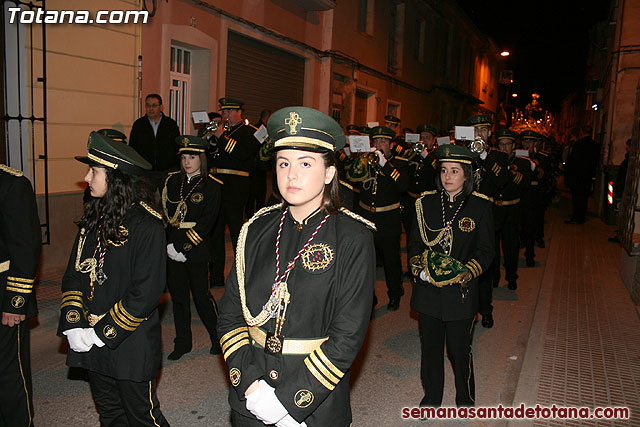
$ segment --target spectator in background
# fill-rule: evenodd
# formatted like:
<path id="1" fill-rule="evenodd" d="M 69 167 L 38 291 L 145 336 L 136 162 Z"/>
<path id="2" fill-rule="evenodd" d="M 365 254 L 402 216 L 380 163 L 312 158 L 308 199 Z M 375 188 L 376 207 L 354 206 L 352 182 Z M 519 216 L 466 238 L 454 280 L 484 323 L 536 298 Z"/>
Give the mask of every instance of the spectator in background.
<path id="1" fill-rule="evenodd" d="M 146 115 L 136 120 L 132 127 L 128 144 L 133 148 L 146 160 L 152 165 L 151 177 L 156 188 L 161 188 L 168 172 L 177 169 L 177 147 L 175 143 L 175 138 L 180 135 L 177 123 L 172 119 L 163 114 L 163 107 L 161 95 L 156 94 L 148 94 L 145 100 Z"/>
<path id="2" fill-rule="evenodd" d="M 618 206 L 617 208 L 619 212 L 619 201 L 623 196 L 626 183 L 627 169 L 628 169 L 629 153 L 631 143 L 631 139 L 628 139 L 625 144 L 625 156 L 623 161 L 619 166 L 616 179 L 616 183 L 614 187 L 614 200 L 618 200 Z M 611 242 L 618 243 L 619 241 L 617 234 L 607 240 Z M 620 230 L 618 227 L 618 233 Z"/>
<path id="3" fill-rule="evenodd" d="M 572 196 L 572 202 L 573 212 L 571 218 L 564 223 L 573 224 L 584 224 L 586 219 L 586 214 L 588 201 L 588 197 L 591 191 L 592 182 L 595 177 L 599 153 L 598 145 L 591 137 L 592 127 L 587 125 L 581 128 L 581 138 L 576 141 L 570 146 L 565 167 L 565 185 L 570 188 Z"/>

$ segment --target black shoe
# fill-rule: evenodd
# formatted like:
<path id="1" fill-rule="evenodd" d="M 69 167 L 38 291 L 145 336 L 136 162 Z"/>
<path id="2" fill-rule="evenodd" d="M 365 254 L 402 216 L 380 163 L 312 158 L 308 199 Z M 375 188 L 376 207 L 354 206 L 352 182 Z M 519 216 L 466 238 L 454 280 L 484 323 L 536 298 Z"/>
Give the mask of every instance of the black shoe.
<path id="1" fill-rule="evenodd" d="M 395 298 L 391 298 L 387 306 L 387 309 L 390 311 L 395 311 L 399 309 L 400 299 L 400 297 L 393 297 Z"/>
<path id="2" fill-rule="evenodd" d="M 174 351 L 169 354 L 168 357 L 169 360 L 178 360 L 185 354 L 191 351 L 189 348 L 189 350 L 181 349 L 174 349 Z"/>
<path id="3" fill-rule="evenodd" d="M 526 266 L 529 267 L 535 267 L 535 260 L 532 258 L 527 258 L 526 261 Z"/>
<path id="4" fill-rule="evenodd" d="M 542 238 L 538 238 L 537 240 L 536 238 L 536 245 L 540 248 L 545 248 L 545 243 L 543 239 Z"/>
<path id="5" fill-rule="evenodd" d="M 493 314 L 483 315 L 481 323 L 484 328 L 492 328 L 494 324 L 494 320 L 492 315 Z"/>
<path id="6" fill-rule="evenodd" d="M 217 342 L 211 346 L 210 351 L 209 353 L 212 355 L 217 355 L 221 353 L 222 351 L 221 346 Z"/>
<path id="7" fill-rule="evenodd" d="M 507 288 L 508 286 L 508 289 L 512 290 L 516 290 L 517 288 L 517 282 L 513 281 L 514 282 L 509 282 Z"/>

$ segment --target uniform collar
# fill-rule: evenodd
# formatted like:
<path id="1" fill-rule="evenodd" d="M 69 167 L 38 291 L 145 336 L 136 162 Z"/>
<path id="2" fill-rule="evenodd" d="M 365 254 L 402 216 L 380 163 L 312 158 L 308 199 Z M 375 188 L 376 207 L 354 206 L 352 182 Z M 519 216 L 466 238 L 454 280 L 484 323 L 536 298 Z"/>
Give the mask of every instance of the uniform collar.
<path id="1" fill-rule="evenodd" d="M 447 202 L 458 202 L 458 201 L 462 200 L 464 191 L 462 190 L 461 190 L 453 196 L 453 200 L 451 201 L 450 201 L 449 196 L 449 194 L 444 189 L 442 190 L 444 193 L 444 198 L 445 198 Z"/>
<path id="2" fill-rule="evenodd" d="M 291 220 L 298 229 L 301 230 L 303 226 L 310 225 L 314 226 L 321 222 L 324 217 L 325 216 L 320 214 L 325 213 L 324 207 L 320 205 L 320 207 L 307 216 L 303 221 L 299 222 L 293 218 L 289 210 L 288 215 Z"/>

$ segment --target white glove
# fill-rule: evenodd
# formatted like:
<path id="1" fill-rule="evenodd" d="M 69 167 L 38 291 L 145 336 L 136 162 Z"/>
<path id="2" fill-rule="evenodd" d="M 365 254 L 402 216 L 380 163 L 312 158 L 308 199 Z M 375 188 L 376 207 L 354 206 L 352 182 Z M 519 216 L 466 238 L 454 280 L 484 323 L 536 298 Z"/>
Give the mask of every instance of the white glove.
<path id="1" fill-rule="evenodd" d="M 384 167 L 387 162 L 387 160 L 382 152 L 376 150 L 377 155 L 378 153 L 380 167 Z"/>
<path id="2" fill-rule="evenodd" d="M 479 156 L 482 160 L 485 160 L 487 158 L 488 154 L 486 151 L 484 151 L 480 153 Z"/>
<path id="3" fill-rule="evenodd" d="M 177 252 L 175 248 L 173 243 L 167 245 L 167 254 L 169 258 L 177 262 L 185 262 L 186 258 L 184 254 Z"/>
<path id="4" fill-rule="evenodd" d="M 84 328 L 82 329 L 83 337 L 83 341 L 87 344 L 95 345 L 100 348 L 104 346 L 105 344 L 97 335 L 94 328 Z"/>
<path id="5" fill-rule="evenodd" d="M 286 409 L 278 399 L 275 394 L 275 389 L 263 380 L 259 380 L 258 389 L 246 396 L 246 408 L 259 420 L 268 425 L 277 423 L 278 422 L 285 418 L 288 413 Z"/>
<path id="6" fill-rule="evenodd" d="M 293 419 L 290 414 L 287 414 L 283 419 L 276 423 L 276 427 L 306 427 L 306 423 L 302 422 L 303 423 L 299 423 Z"/>
<path id="7" fill-rule="evenodd" d="M 531 170 L 531 171 L 535 171 L 536 167 L 536 163 L 530 160 Z"/>
<path id="8" fill-rule="evenodd" d="M 67 338 L 71 349 L 76 352 L 88 352 L 91 348 L 93 346 L 93 342 L 89 343 L 85 342 L 85 335 L 82 328 L 74 328 L 64 331 L 63 333 Z"/>
<path id="9" fill-rule="evenodd" d="M 424 269 L 419 274 L 420 279 L 428 283 L 431 283 L 430 277 L 426 275 L 426 273 Z"/>

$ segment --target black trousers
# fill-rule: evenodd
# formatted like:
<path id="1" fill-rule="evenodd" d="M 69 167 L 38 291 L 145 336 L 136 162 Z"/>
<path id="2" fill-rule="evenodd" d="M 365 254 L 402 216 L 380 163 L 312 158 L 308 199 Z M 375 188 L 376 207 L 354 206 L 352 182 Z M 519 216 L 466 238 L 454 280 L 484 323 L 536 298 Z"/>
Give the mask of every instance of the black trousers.
<path id="1" fill-rule="evenodd" d="M 482 316 L 486 316 L 492 314 L 493 308 L 492 303 L 493 281 L 492 268 L 495 263 L 495 259 L 489 270 L 485 271 L 479 277 L 478 286 L 478 311 Z M 498 261 L 498 271 L 499 269 L 499 259 Z"/>
<path id="2" fill-rule="evenodd" d="M 449 358 L 452 363 L 454 371 L 456 391 L 456 406 L 475 406 L 475 389 L 472 354 L 472 342 L 474 318 L 452 321 L 444 321 L 419 312 L 419 330 L 421 345 L 421 378 L 425 395 L 419 406 L 426 407 L 439 407 L 442 403 L 444 384 L 444 363 L 443 358 L 445 341 Z"/>
<path id="3" fill-rule="evenodd" d="M 216 285 L 224 282 L 224 270 L 226 257 L 225 250 L 225 229 L 228 224 L 232 244 L 235 252 L 235 249 L 240 231 L 244 221 L 244 208 L 247 202 L 249 196 L 250 186 L 250 181 L 248 177 L 232 175 L 223 175 L 224 184 L 223 187 L 221 208 L 219 216 L 214 228 L 212 244 L 211 277 L 212 284 Z"/>
<path id="4" fill-rule="evenodd" d="M 255 169 L 251 172 L 250 181 L 250 188 L 248 200 L 245 209 L 246 218 L 248 219 L 252 217 L 254 213 L 265 206 L 266 198 L 266 190 L 267 186 L 266 175 L 266 171 Z"/>
<path id="5" fill-rule="evenodd" d="M 168 427 L 169 424 L 161 412 L 159 403 L 156 393 L 156 384 L 155 379 L 147 382 L 136 382 L 125 380 L 118 380 L 92 371 L 88 371 L 91 390 L 98 410 L 101 427 L 131 427 L 135 426 Z"/>
<path id="6" fill-rule="evenodd" d="M 406 241 L 408 242 L 411 231 L 411 227 L 414 219 L 416 215 L 416 210 L 415 205 L 416 199 L 411 196 L 407 195 L 402 195 L 402 201 L 404 208 L 402 214 L 402 222 L 405 230 L 406 236 Z M 407 265 L 406 267 L 408 272 L 411 273 L 411 269 L 409 257 L 407 257 Z"/>
<path id="7" fill-rule="evenodd" d="M 572 200 L 572 207 L 573 211 L 572 215 L 572 219 L 578 222 L 584 222 L 586 219 L 586 215 L 588 204 L 588 198 L 590 190 L 590 185 L 589 187 L 581 186 L 574 186 L 571 188 Z"/>
<path id="8" fill-rule="evenodd" d="M 11 327 L 0 324 L 0 427 L 17 427 L 21 426 L 28 427 L 32 425 L 33 410 L 32 397 L 32 385 L 30 365 L 30 347 L 28 322 L 24 321 L 18 325 Z"/>
<path id="9" fill-rule="evenodd" d="M 402 282 L 402 270 L 400 250 L 400 235 L 394 236 L 379 236 L 375 235 L 374 242 L 378 253 L 382 259 L 385 275 L 385 280 L 387 285 L 389 298 L 400 298 L 404 293 Z"/>
<path id="10" fill-rule="evenodd" d="M 514 205 L 497 207 L 494 210 L 494 217 L 499 224 L 496 224 L 495 246 L 496 252 L 494 261 L 491 267 L 492 277 L 492 285 L 498 285 L 500 278 L 500 274 L 501 246 L 504 258 L 505 274 L 506 280 L 511 283 L 517 281 L 518 277 L 517 273 L 519 254 L 519 240 L 520 220 L 521 214 L 519 204 Z"/>
<path id="11" fill-rule="evenodd" d="M 168 285 L 172 300 L 176 333 L 176 337 L 174 341 L 176 349 L 188 350 L 192 349 L 191 315 L 190 294 L 192 295 L 198 314 L 209 334 L 213 345 L 218 343 L 216 332 L 217 320 L 217 308 L 214 301 L 209 292 L 208 277 L 208 265 L 206 261 L 198 262 L 188 262 L 181 263 L 168 259 Z"/>
<path id="12" fill-rule="evenodd" d="M 525 247 L 525 258 L 533 260 L 535 256 L 534 244 L 535 244 L 536 210 L 535 206 L 532 201 L 531 203 L 522 204 L 521 209 L 521 237 Z"/>

